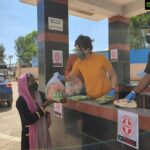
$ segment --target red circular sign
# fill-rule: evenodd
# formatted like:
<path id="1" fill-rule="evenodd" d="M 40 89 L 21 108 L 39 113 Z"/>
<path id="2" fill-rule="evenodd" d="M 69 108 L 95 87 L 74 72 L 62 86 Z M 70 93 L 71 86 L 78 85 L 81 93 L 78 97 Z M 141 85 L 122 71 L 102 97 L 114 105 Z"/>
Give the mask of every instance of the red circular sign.
<path id="1" fill-rule="evenodd" d="M 128 116 L 123 116 L 121 119 L 121 131 L 123 135 L 123 136 L 128 137 L 132 136 L 133 132 L 133 124 L 132 119 Z"/>
<path id="2" fill-rule="evenodd" d="M 59 52 L 56 52 L 54 58 L 55 56 L 55 60 L 58 64 L 60 62 L 61 56 Z"/>
<path id="3" fill-rule="evenodd" d="M 59 113 L 60 108 L 60 104 L 58 103 L 56 103 L 56 111 L 58 111 Z"/>

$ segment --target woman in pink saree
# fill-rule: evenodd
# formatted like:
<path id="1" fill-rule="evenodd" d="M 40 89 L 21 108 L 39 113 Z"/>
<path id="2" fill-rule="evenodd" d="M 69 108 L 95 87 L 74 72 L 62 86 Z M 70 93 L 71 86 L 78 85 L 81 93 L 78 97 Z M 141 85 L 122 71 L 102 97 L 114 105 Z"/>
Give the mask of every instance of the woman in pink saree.
<path id="1" fill-rule="evenodd" d="M 18 80 L 18 88 L 19 96 L 16 102 L 16 106 L 19 113 L 21 119 L 22 129 L 21 148 L 23 150 L 50 150 L 51 148 L 51 143 L 49 131 L 48 129 L 50 125 L 50 113 L 46 112 L 43 108 L 42 106 L 45 101 L 46 101 L 44 92 L 38 91 L 38 85 L 33 75 L 31 74 L 24 74 L 20 76 Z"/>

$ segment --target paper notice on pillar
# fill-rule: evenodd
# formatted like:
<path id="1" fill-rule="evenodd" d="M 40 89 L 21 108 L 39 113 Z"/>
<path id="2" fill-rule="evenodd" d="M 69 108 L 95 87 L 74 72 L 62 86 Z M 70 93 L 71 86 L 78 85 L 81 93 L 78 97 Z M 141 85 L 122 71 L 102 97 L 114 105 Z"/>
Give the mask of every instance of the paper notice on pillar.
<path id="1" fill-rule="evenodd" d="M 110 60 L 113 61 L 117 61 L 118 59 L 118 49 L 111 49 L 110 52 Z"/>
<path id="2" fill-rule="evenodd" d="M 61 110 L 63 110 L 62 107 L 62 103 L 54 103 L 54 115 L 58 117 L 62 118 L 63 111 Z"/>
<path id="3" fill-rule="evenodd" d="M 52 63 L 53 67 L 63 67 L 63 52 L 60 50 L 52 50 Z"/>
<path id="4" fill-rule="evenodd" d="M 52 30 L 63 31 L 63 20 L 61 19 L 50 17 L 48 17 L 48 29 Z"/>
<path id="5" fill-rule="evenodd" d="M 118 110 L 118 126 L 117 141 L 118 141 L 127 145 L 134 148 L 139 149 L 139 124 L 138 115 L 134 113 L 128 112 L 129 111 Z"/>

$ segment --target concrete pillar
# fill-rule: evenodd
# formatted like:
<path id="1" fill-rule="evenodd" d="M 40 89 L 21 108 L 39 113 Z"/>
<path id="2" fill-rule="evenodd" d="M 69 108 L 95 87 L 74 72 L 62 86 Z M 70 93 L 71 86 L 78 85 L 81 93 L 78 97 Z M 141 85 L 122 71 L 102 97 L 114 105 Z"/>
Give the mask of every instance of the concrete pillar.
<path id="1" fill-rule="evenodd" d="M 110 53 L 109 58 L 117 74 L 118 78 L 118 83 L 119 85 L 124 84 L 124 85 L 130 82 L 130 48 L 129 44 L 128 35 L 129 19 L 121 16 L 115 16 L 110 18 L 109 19 L 109 51 L 110 49 L 109 55 Z"/>
<path id="2" fill-rule="evenodd" d="M 62 74 L 64 74 L 64 70 L 68 56 L 68 5 L 68 0 L 38 0 L 37 8 L 38 20 L 38 45 L 39 51 L 38 55 L 39 61 L 39 80 L 40 90 L 44 91 L 45 87 L 45 86 L 48 81 L 52 76 L 54 72 L 58 72 Z"/>

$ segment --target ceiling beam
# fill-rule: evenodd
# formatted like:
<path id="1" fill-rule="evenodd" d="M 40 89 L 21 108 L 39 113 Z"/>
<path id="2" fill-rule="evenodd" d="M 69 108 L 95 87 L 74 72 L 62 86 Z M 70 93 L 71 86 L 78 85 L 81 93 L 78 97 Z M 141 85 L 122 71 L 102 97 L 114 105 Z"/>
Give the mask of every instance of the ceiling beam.
<path id="1" fill-rule="evenodd" d="M 37 5 L 37 0 L 20 0 L 21 2 L 26 3 L 32 5 Z"/>
<path id="2" fill-rule="evenodd" d="M 131 17 L 136 16 L 143 13 L 147 12 L 149 10 L 145 10 L 145 1 L 143 0 L 137 0 L 124 6 L 123 7 L 123 16 L 130 18 Z"/>
<path id="3" fill-rule="evenodd" d="M 77 0 L 81 3 L 84 3 L 87 7 L 88 8 L 93 8 L 93 12 L 94 11 L 99 14 L 104 15 L 106 17 L 110 17 L 114 15 L 122 15 L 122 8 L 118 5 L 111 2 L 107 0 Z"/>
<path id="4" fill-rule="evenodd" d="M 147 10 L 145 10 L 145 1 L 143 0 L 135 0 L 132 2 L 126 5 L 122 6 L 120 4 L 114 3 L 112 2 L 114 1 L 104 0 L 68 0 L 69 10 L 68 10 L 70 15 L 78 16 L 84 18 L 89 19 L 94 21 L 98 21 L 105 18 L 109 18 L 115 16 L 119 16 L 117 15 L 123 16 L 129 18 L 147 12 Z M 19 0 L 22 2 L 27 3 L 33 5 L 37 5 L 37 0 Z"/>

